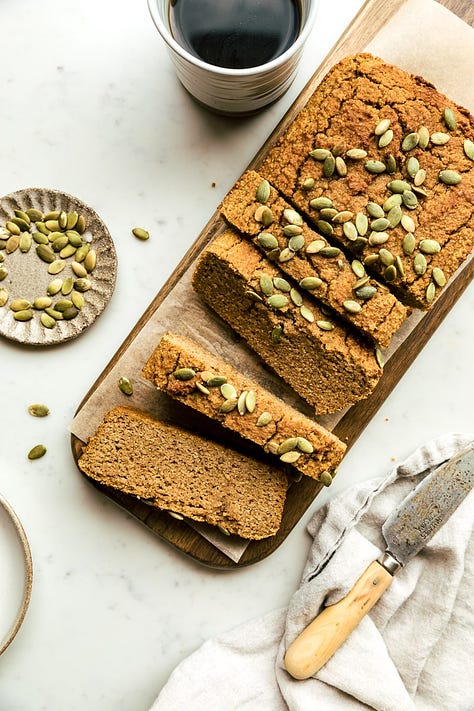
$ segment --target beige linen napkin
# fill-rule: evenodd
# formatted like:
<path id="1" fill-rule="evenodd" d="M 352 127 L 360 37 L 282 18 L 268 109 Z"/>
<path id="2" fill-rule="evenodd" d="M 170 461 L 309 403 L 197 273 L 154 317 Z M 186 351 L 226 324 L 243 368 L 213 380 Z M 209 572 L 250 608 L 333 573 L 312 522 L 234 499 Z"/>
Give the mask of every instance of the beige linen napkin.
<path id="1" fill-rule="evenodd" d="M 474 490 L 463 502 L 425 548 L 396 575 L 392 584 L 365 619 L 326 665 L 313 678 L 303 681 L 293 680 L 284 669 L 283 658 L 287 646 L 324 606 L 334 603 L 347 593 L 358 576 L 385 549 L 380 527 L 390 512 L 423 477 L 474 440 L 474 435 L 451 434 L 443 436 L 423 446 L 385 478 L 365 482 L 348 490 L 315 513 L 308 527 L 313 540 L 300 587 L 292 597 L 288 609 L 276 611 L 209 641 L 176 668 L 150 711 L 312 711 L 367 711 L 472 711 L 474 707 L 474 684 L 471 671 L 474 658 L 473 626 L 474 548 L 471 538 L 474 515 Z"/>

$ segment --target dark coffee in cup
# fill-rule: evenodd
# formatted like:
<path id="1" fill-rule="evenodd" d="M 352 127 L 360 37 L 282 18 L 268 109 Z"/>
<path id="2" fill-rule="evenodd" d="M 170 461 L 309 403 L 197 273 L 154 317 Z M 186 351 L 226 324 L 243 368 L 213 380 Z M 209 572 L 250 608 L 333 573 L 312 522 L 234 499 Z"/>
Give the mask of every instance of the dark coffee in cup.
<path id="1" fill-rule="evenodd" d="M 301 21 L 300 0 L 170 0 L 169 11 L 169 22 L 173 38 L 189 53 L 209 64 L 232 69 L 241 69 L 259 66 L 274 60 L 292 46 L 299 34 Z"/>

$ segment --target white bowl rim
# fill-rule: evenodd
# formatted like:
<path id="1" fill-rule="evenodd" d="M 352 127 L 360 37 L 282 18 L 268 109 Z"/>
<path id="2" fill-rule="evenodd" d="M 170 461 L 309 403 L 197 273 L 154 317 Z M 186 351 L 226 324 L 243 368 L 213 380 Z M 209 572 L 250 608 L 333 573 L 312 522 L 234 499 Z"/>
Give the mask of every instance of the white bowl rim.
<path id="1" fill-rule="evenodd" d="M 184 49 L 172 36 L 162 19 L 158 7 L 159 0 L 147 0 L 149 11 L 155 25 L 166 44 L 177 54 L 183 59 L 191 63 L 198 68 L 213 73 L 224 76 L 247 76 L 258 75 L 265 72 L 269 72 L 283 64 L 302 47 L 312 29 L 316 16 L 318 3 L 317 0 L 308 0 L 309 4 L 309 11 L 303 29 L 294 43 L 283 53 L 269 62 L 253 67 L 242 69 L 235 69 L 216 66 L 201 60 Z"/>

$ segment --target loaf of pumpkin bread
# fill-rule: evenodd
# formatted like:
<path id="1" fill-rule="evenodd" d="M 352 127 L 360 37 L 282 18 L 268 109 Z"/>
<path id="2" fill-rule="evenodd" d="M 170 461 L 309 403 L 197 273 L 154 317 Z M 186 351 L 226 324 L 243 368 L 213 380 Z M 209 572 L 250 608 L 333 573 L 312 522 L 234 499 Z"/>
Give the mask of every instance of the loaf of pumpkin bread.
<path id="1" fill-rule="evenodd" d="M 329 483 L 346 450 L 346 446 L 334 435 L 311 419 L 298 412 L 266 389 L 241 373 L 223 359 L 213 354 L 189 338 L 182 335 L 168 333 L 163 336 L 142 370 L 142 374 L 158 388 L 188 406 L 219 422 L 225 427 L 260 446 L 266 451 L 278 456 L 284 462 L 292 464 L 299 472 L 318 480 L 322 476 L 323 483 Z"/>
<path id="2" fill-rule="evenodd" d="M 241 335 L 263 360 L 268 365 L 320 414 L 338 411 L 368 396 L 376 385 L 382 373 L 374 348 L 347 327 L 325 313 L 282 276 L 278 267 L 261 255 L 257 249 L 230 228 L 213 241 L 199 257 L 193 276 L 193 287 L 209 306 Z"/>
<path id="3" fill-rule="evenodd" d="M 279 190 L 293 206 L 305 215 L 319 232 L 360 260 L 369 271 L 388 284 L 397 297 L 407 305 L 423 309 L 429 308 L 454 272 L 471 253 L 474 246 L 474 119 L 468 111 L 442 95 L 431 83 L 368 54 L 359 54 L 344 59 L 332 68 L 258 168 L 260 174 Z"/>
<path id="4" fill-rule="evenodd" d="M 89 478 L 114 489 L 135 496 L 150 505 L 197 521 L 219 526 L 244 538 L 257 540 L 274 535 L 279 530 L 287 488 L 287 478 L 280 470 L 180 428 L 160 421 L 144 413 L 129 407 L 116 407 L 105 415 L 95 434 L 90 438 L 79 460 L 79 467 Z"/>
<path id="5" fill-rule="evenodd" d="M 335 310 L 338 314 L 382 347 L 386 347 L 407 316 L 407 310 L 386 287 L 368 276 L 363 264 L 358 260 L 348 260 L 341 249 L 330 245 L 325 237 L 311 229 L 298 212 L 265 180 L 255 171 L 248 171 L 239 180 L 220 205 L 221 214 L 230 225 L 246 236 L 288 275 L 295 279 L 306 293 Z M 344 227 L 350 235 L 358 235 L 355 225 L 348 223 Z M 328 214 L 335 215 L 335 210 L 327 209 Z"/>

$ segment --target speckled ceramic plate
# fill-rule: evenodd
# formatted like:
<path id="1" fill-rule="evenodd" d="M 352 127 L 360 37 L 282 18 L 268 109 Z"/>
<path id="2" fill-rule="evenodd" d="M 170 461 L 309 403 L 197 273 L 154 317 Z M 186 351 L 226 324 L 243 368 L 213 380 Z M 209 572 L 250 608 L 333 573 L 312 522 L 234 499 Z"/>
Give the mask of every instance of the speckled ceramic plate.
<path id="1" fill-rule="evenodd" d="M 0 289 L 8 290 L 8 300 L 0 309 L 0 334 L 14 341 L 32 345 L 52 345 L 75 338 L 96 320 L 108 303 L 115 287 L 117 264 L 115 248 L 107 228 L 94 210 L 77 198 L 57 190 L 37 188 L 20 190 L 0 198 L 0 231 L 15 214 L 15 210 L 26 211 L 34 207 L 45 214 L 52 211 L 76 212 L 86 219 L 86 228 L 81 237 L 96 253 L 96 266 L 87 277 L 91 283 L 90 289 L 83 292 L 84 304 L 74 318 L 58 320 L 52 328 L 45 327 L 40 320 L 43 310 L 33 309 L 33 317 L 27 321 L 15 320 L 11 305 L 14 300 L 23 299 L 31 303 L 38 297 L 46 296 L 48 285 L 55 279 L 78 278 L 71 266 L 75 255 L 65 257 L 65 268 L 56 275 L 48 273 L 49 264 L 38 257 L 34 239 L 28 251 L 23 252 L 18 248 L 8 254 L 5 247 L 0 250 L 3 260 L 0 265 L 7 274 L 0 282 Z M 59 299 L 70 299 L 70 294 L 52 295 L 52 307 Z M 37 229 L 32 222 L 29 230 L 32 235 Z M 0 234 L 0 240 L 5 242 L 7 235 Z"/>

